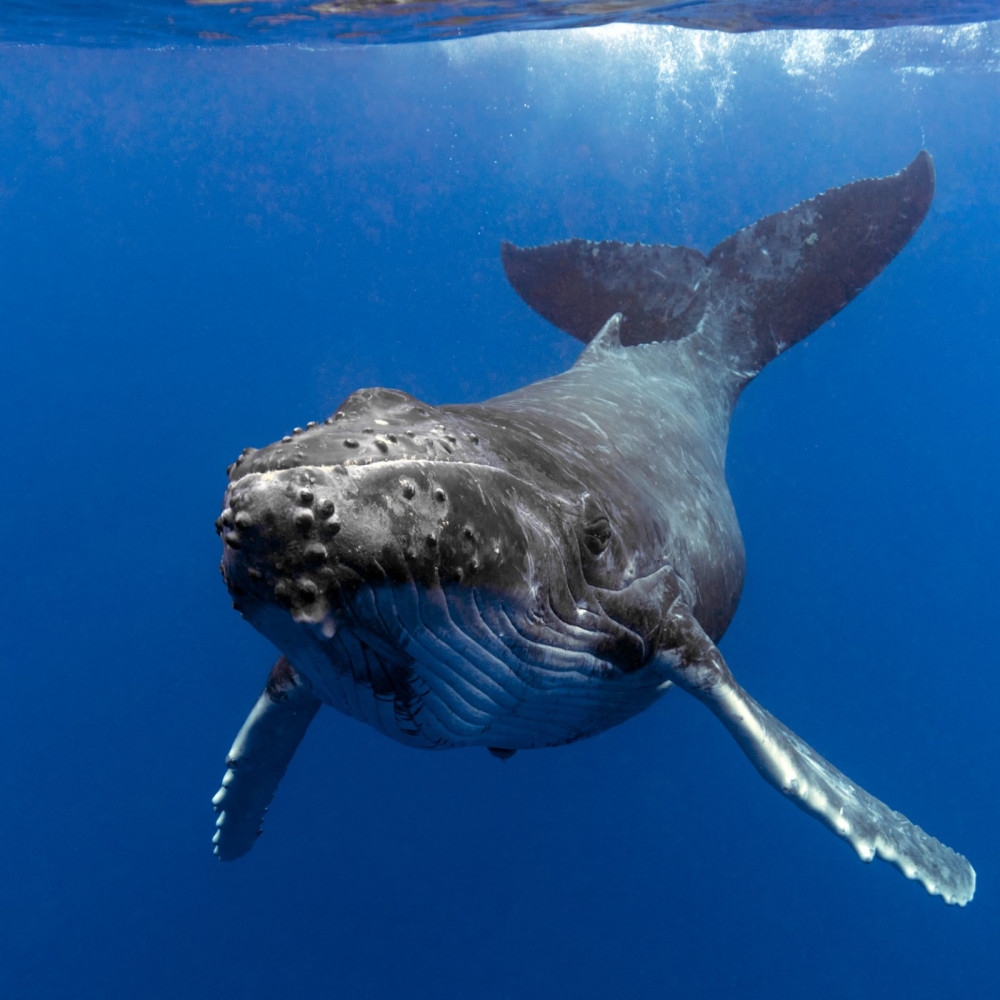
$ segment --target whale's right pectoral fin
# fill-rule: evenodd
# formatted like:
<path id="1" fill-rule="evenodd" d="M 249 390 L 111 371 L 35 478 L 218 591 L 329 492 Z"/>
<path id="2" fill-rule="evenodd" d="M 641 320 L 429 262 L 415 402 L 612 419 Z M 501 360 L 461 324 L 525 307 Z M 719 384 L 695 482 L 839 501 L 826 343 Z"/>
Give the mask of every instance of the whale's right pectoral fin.
<path id="1" fill-rule="evenodd" d="M 919 881 L 929 893 L 939 895 L 948 903 L 963 905 L 973 898 L 976 875 L 968 861 L 858 786 L 767 711 L 739 686 L 717 648 L 691 615 L 676 605 L 665 630 L 671 635 L 670 647 L 658 653 L 653 666 L 667 679 L 694 695 L 718 717 L 767 781 L 852 846 L 862 860 L 870 861 L 876 856 L 891 863 L 908 877 Z"/>
<path id="2" fill-rule="evenodd" d="M 240 730 L 226 759 L 227 769 L 221 787 L 212 800 L 218 816 L 216 833 L 213 839 L 216 854 L 223 861 L 233 860 L 248 852 L 260 834 L 263 817 L 294 753 L 322 703 L 312 692 L 308 683 L 283 656 L 276 663 L 269 676 L 266 687 Z"/>

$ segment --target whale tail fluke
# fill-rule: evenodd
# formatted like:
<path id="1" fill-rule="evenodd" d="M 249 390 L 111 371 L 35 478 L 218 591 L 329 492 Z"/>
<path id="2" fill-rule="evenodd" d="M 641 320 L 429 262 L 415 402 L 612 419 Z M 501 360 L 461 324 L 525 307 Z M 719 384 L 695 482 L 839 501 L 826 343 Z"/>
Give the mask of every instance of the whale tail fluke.
<path id="1" fill-rule="evenodd" d="M 906 168 L 888 177 L 861 180 L 828 191 L 783 212 L 770 215 L 726 238 L 706 256 L 693 248 L 574 239 L 526 249 L 504 242 L 501 253 L 508 280 L 526 303 L 559 328 L 588 343 L 613 313 L 622 312 L 621 342 L 624 346 L 697 337 L 705 354 L 714 354 L 732 371 L 739 390 L 771 360 L 835 315 L 890 263 L 917 230 L 927 212 L 935 190 L 932 157 L 922 150 Z"/>

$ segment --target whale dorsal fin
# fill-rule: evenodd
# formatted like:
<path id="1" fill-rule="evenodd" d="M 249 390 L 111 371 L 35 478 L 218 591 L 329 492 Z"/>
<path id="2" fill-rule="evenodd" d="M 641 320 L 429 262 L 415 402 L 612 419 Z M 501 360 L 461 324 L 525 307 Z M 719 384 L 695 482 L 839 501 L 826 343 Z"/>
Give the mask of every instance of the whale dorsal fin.
<path id="1" fill-rule="evenodd" d="M 550 322 L 588 343 L 613 313 L 622 312 L 621 343 L 625 346 L 697 336 L 706 342 L 700 347 L 732 370 L 740 387 L 785 349 L 805 337 L 851 301 L 902 249 L 924 219 L 934 193 L 934 174 L 931 156 L 923 150 L 904 170 L 890 176 L 853 182 L 764 218 L 722 241 L 706 256 L 691 248 L 572 240 L 526 249 L 504 242 L 501 259 L 512 286 L 524 300 Z"/>

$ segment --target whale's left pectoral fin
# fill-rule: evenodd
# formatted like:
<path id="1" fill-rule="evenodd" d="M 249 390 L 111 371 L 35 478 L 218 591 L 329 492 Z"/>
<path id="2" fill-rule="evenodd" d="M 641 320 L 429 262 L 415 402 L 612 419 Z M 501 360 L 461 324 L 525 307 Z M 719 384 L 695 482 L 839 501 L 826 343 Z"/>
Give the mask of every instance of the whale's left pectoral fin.
<path id="1" fill-rule="evenodd" d="M 321 704 L 306 682 L 283 656 L 276 663 L 269 676 L 266 687 L 240 730 L 226 759 L 227 769 L 221 787 L 212 800 L 218 816 L 216 833 L 213 839 L 216 854 L 223 861 L 233 860 L 247 853 L 259 836 L 264 815 L 293 755 Z"/>
<path id="2" fill-rule="evenodd" d="M 949 903 L 963 905 L 973 899 L 976 875 L 968 861 L 857 785 L 766 710 L 738 685 L 718 649 L 690 614 L 675 606 L 667 627 L 671 647 L 658 653 L 653 665 L 665 677 L 698 698 L 721 720 L 765 779 L 807 812 L 850 843 L 862 860 L 870 861 L 877 855 Z"/>

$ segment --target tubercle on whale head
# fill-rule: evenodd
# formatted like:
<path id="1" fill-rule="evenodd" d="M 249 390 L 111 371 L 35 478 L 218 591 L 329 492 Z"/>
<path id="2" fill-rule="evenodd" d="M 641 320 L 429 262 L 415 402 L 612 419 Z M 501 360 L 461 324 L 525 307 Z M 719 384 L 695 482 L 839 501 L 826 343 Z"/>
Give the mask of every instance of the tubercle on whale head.
<path id="1" fill-rule="evenodd" d="M 531 486 L 501 470 L 461 463 L 375 462 L 360 466 L 332 468 L 307 467 L 244 476 L 230 485 L 220 522 L 224 548 L 222 571 L 238 610 L 263 632 L 276 607 L 303 624 L 337 620 L 358 591 L 383 585 L 416 586 L 426 590 L 458 586 L 501 595 L 515 614 L 524 619 L 554 606 L 567 614 L 586 594 L 588 581 L 582 552 L 596 561 L 607 547 L 607 525 L 595 516 L 581 527 L 573 505 L 532 492 Z"/>
<path id="2" fill-rule="evenodd" d="M 247 448 L 227 469 L 231 482 L 250 473 L 262 473 L 307 466 L 351 466 L 391 460 L 482 461 L 483 452 L 478 434 L 459 417 L 445 413 L 402 391 L 382 388 L 370 388 L 356 391 L 330 416 L 321 423 L 310 422 L 262 449 Z"/>
<path id="3" fill-rule="evenodd" d="M 446 493 L 422 468 L 450 461 L 483 461 L 477 434 L 429 405 L 401 391 L 377 388 L 356 391 L 323 423 L 312 422 L 262 449 L 246 449 L 227 470 L 230 482 L 216 527 L 224 542 L 222 570 L 236 607 L 246 614 L 258 603 L 279 604 L 297 617 L 308 618 L 323 614 L 330 593 L 376 576 L 399 580 L 441 573 L 447 578 L 475 571 L 486 558 L 479 550 L 471 527 L 453 553 L 438 551 L 448 505 Z M 376 466 L 374 476 L 361 471 Z"/>
<path id="4" fill-rule="evenodd" d="M 358 583 L 481 584 L 513 594 L 532 586 L 532 580 L 568 579 L 574 593 L 584 587 L 580 551 L 597 560 L 607 545 L 608 526 L 591 512 L 591 522 L 578 527 L 575 505 L 539 491 L 503 470 L 469 463 L 389 460 L 354 466 L 307 466 L 241 476 L 230 484 L 218 525 L 224 544 L 222 572 L 239 608 L 256 600 L 280 604 L 298 617 L 320 617 L 337 595 Z M 542 553 L 550 553 L 557 569 L 546 565 Z"/>

